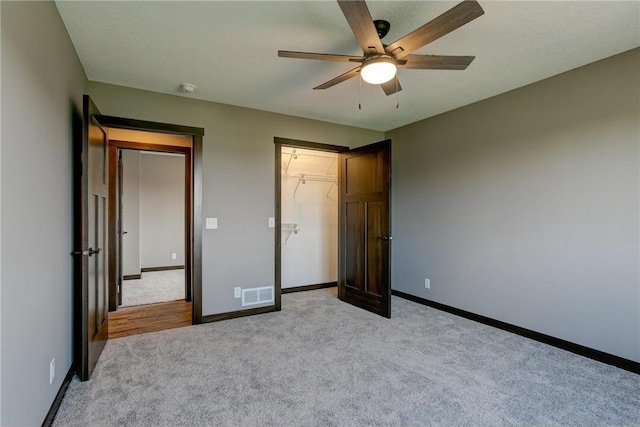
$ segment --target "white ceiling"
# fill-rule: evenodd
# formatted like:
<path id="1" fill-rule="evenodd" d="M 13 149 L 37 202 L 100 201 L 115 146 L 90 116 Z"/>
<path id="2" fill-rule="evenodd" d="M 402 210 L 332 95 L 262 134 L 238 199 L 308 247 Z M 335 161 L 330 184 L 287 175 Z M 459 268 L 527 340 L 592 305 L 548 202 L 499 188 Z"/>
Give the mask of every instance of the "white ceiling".
<path id="1" fill-rule="evenodd" d="M 277 57 L 277 49 L 312 52 L 357 55 L 362 53 L 336 1 L 211 1 L 189 2 L 141 1 L 56 1 L 57 6 L 89 80 L 119 85 L 385 131 L 484 99 L 640 46 L 640 2 L 582 1 L 518 1 L 512 2 L 479 0 L 485 11 L 484 15 L 416 52 L 424 54 L 475 55 L 476 59 L 466 71 L 400 70 L 399 77 L 404 90 L 398 93 L 399 109 L 395 108 L 396 95 L 386 97 L 379 87 L 362 83 L 361 94 L 359 78 L 355 78 L 326 90 L 311 90 L 315 86 L 353 68 L 353 64 L 284 58 Z M 454 6 L 458 2 L 388 1 L 368 1 L 373 19 L 385 19 L 391 22 L 391 31 L 383 41 L 389 44 Z M 179 92 L 179 83 L 190 82 L 198 87 L 195 93 L 186 95 Z M 360 95 L 364 108 L 358 110 Z"/>

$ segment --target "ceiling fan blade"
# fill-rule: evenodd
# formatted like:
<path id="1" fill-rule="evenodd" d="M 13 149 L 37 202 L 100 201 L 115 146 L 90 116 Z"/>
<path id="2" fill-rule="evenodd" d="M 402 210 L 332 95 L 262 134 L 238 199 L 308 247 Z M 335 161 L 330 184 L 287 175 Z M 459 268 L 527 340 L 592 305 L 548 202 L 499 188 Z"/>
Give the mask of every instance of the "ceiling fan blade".
<path id="1" fill-rule="evenodd" d="M 484 11 L 477 1 L 473 0 L 466 0 L 419 28 L 386 47 L 387 52 L 397 58 L 402 58 L 408 55 L 414 51 L 466 24 L 484 14 Z"/>
<path id="2" fill-rule="evenodd" d="M 364 53 L 367 54 L 371 53 L 384 54 L 385 50 L 379 37 L 376 29 L 365 1 L 361 0 L 355 1 L 338 0 L 339 5 L 355 36 Z"/>
<path id="3" fill-rule="evenodd" d="M 454 56 L 432 55 L 409 55 L 403 58 L 407 60 L 406 64 L 398 64 L 398 68 L 405 69 L 431 69 L 454 70 L 465 70 L 475 58 L 475 56 Z"/>
<path id="4" fill-rule="evenodd" d="M 365 59 L 359 56 L 339 55 L 328 54 L 314 53 L 298 52 L 292 51 L 286 51 L 278 50 L 278 57 L 295 58 L 303 59 L 322 60 L 328 61 L 351 62 L 361 62 Z"/>
<path id="5" fill-rule="evenodd" d="M 333 79 L 313 88 L 314 90 L 321 89 L 326 89 L 330 87 L 334 86 L 349 79 L 358 75 L 362 67 L 359 66 Z"/>
<path id="6" fill-rule="evenodd" d="M 380 85 L 383 90 L 387 96 L 391 95 L 402 90 L 402 88 L 400 84 L 397 76 L 394 77 L 394 78 L 387 82 Z"/>

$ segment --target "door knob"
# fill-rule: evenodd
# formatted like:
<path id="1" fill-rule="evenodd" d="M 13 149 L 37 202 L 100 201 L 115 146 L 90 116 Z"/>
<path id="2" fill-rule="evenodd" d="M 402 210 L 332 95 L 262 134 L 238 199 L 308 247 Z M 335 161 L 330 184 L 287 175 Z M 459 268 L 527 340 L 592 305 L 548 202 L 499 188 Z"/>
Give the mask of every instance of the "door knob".
<path id="1" fill-rule="evenodd" d="M 385 241 L 393 240 L 392 239 L 392 237 L 390 236 L 378 236 L 378 239 Z"/>
<path id="2" fill-rule="evenodd" d="M 103 249 L 102 248 L 98 248 L 94 250 L 93 248 L 89 248 L 88 250 L 78 251 L 74 251 L 70 254 L 72 255 L 76 255 L 91 256 L 98 253 L 102 252 Z"/>

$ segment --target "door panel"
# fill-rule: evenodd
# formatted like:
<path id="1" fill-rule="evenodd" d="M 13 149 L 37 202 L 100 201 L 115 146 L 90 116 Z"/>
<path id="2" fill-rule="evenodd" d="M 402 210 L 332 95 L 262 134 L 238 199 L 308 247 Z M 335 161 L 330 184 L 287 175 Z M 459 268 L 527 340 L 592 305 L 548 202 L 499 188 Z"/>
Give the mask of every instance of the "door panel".
<path id="1" fill-rule="evenodd" d="M 79 273 L 76 277 L 76 289 L 78 293 L 80 325 L 76 361 L 78 365 L 78 374 L 81 380 L 88 380 L 106 343 L 108 332 L 108 281 L 106 265 L 106 257 L 109 249 L 107 245 L 107 209 L 108 205 L 107 164 L 107 140 L 106 133 L 95 120 L 99 112 L 89 97 L 85 95 L 83 101 L 83 122 L 82 143 L 75 146 L 81 152 L 74 155 L 82 164 L 78 166 L 81 173 L 74 178 L 80 181 L 78 198 L 79 210 L 79 218 L 76 222 L 76 235 L 81 237 L 75 240 L 82 245 L 74 251 L 75 259 L 79 266 Z"/>
<path id="2" fill-rule="evenodd" d="M 364 204 L 366 213 L 366 223 L 367 229 L 365 234 L 367 240 L 366 249 L 367 247 L 366 261 L 367 269 L 366 280 L 367 285 L 366 292 L 380 297 L 384 294 L 385 276 L 383 269 L 385 264 L 384 257 L 385 247 L 388 245 L 379 237 L 385 234 L 382 228 L 382 224 L 384 220 L 384 204 L 380 202 L 367 202 Z"/>
<path id="3" fill-rule="evenodd" d="M 367 193 L 378 192 L 382 190 L 380 180 L 377 172 L 379 168 L 378 161 L 378 153 L 367 153 L 359 156 L 349 157 L 345 158 L 346 190 L 346 194 L 351 195 Z"/>
<path id="4" fill-rule="evenodd" d="M 339 268 L 338 295 L 341 300 L 386 317 L 391 316 L 390 258 L 390 140 L 348 151 L 340 154 L 339 181 L 340 185 L 339 210 L 340 233 L 339 240 Z"/>
<path id="5" fill-rule="evenodd" d="M 360 224 L 362 223 L 361 206 L 358 202 L 346 203 L 345 208 L 345 232 L 346 236 L 345 257 L 345 266 L 346 272 L 344 285 L 359 290 L 364 290 L 364 275 L 363 264 L 361 263 L 364 244 L 363 234 L 360 231 Z"/>

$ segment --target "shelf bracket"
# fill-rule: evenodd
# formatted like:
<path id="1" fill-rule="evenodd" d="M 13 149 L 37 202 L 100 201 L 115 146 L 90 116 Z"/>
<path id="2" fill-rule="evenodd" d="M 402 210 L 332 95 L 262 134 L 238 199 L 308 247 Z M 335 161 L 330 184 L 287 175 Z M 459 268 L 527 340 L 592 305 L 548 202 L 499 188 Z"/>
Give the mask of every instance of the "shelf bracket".
<path id="1" fill-rule="evenodd" d="M 294 191 L 293 196 L 295 198 L 297 191 L 301 183 L 304 184 L 306 183 L 306 181 L 304 177 L 304 175 L 300 175 L 302 176 L 298 178 L 298 182 Z"/>
<path id="2" fill-rule="evenodd" d="M 291 163 L 292 159 L 297 159 L 298 157 L 298 153 L 297 155 L 296 149 L 293 149 L 291 153 L 289 153 L 290 155 L 287 165 L 285 169 L 285 173 L 287 173 L 288 170 Z"/>
<path id="3" fill-rule="evenodd" d="M 282 232 L 287 233 L 285 237 L 285 245 L 286 245 L 292 233 L 297 235 L 299 231 L 298 224 L 290 223 L 287 224 L 282 224 Z"/>
<path id="4" fill-rule="evenodd" d="M 329 195 L 332 189 L 336 184 L 335 182 L 332 182 L 330 187 L 329 188 L 329 189 L 326 194 L 326 197 L 329 197 Z"/>

